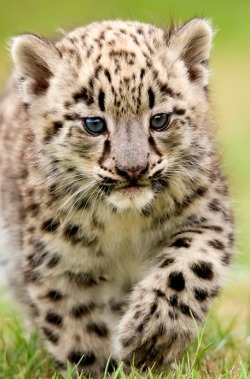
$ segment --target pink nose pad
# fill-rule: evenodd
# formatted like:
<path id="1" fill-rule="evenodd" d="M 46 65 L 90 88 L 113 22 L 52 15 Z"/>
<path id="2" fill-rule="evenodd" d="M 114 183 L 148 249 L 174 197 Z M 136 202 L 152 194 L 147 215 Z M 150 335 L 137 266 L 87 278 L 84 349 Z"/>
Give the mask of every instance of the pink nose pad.
<path id="1" fill-rule="evenodd" d="M 136 180 L 147 173 L 148 169 L 148 163 L 146 166 L 142 167 L 141 166 L 139 167 L 126 168 L 124 167 L 120 168 L 116 166 L 117 173 L 122 177 L 131 180 Z"/>

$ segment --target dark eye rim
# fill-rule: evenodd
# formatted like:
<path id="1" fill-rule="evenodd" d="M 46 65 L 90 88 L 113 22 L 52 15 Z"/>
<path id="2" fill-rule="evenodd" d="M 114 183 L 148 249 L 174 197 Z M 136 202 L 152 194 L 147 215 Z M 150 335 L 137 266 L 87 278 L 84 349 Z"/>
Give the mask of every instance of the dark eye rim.
<path id="1" fill-rule="evenodd" d="M 105 133 L 107 129 L 106 122 L 104 118 L 100 117 L 96 116 L 98 117 L 84 117 L 82 120 L 82 124 L 84 128 L 87 133 L 93 136 L 97 136 L 101 135 Z M 87 125 L 87 120 L 95 120 L 93 119 L 98 119 L 102 121 L 103 123 L 103 129 L 100 131 L 95 132 L 90 130 Z"/>
<path id="2" fill-rule="evenodd" d="M 150 119 L 150 128 L 154 131 L 159 132 L 163 131 L 168 128 L 169 124 L 170 126 L 171 114 L 169 113 L 170 114 L 163 112 L 159 113 L 157 113 L 153 115 Z M 162 127 L 156 128 L 151 125 L 151 123 L 154 117 L 159 116 L 161 115 L 166 115 L 167 117 L 167 119 L 165 123 Z"/>

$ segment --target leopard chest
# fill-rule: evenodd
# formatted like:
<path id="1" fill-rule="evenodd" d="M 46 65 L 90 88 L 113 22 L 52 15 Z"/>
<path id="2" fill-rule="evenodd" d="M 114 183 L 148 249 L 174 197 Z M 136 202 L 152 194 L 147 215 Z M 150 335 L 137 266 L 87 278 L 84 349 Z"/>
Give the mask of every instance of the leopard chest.
<path id="1" fill-rule="evenodd" d="M 157 246 L 161 238 L 161 233 L 158 229 L 152 230 L 151 226 L 150 219 L 131 213 L 121 215 L 117 214 L 114 215 L 108 214 L 99 215 L 93 222 L 93 217 L 91 214 L 91 223 L 88 215 L 78 223 L 74 220 L 65 225 L 60 225 L 56 233 L 48 233 L 49 223 L 47 226 L 47 232 L 43 232 L 42 241 L 51 256 L 58 256 L 58 263 L 50 270 L 50 275 L 55 276 L 71 273 L 83 275 L 87 278 L 91 278 L 95 281 L 100 280 L 115 283 L 119 282 L 121 286 L 133 284 L 138 281 L 150 268 L 149 262 L 157 251 Z"/>

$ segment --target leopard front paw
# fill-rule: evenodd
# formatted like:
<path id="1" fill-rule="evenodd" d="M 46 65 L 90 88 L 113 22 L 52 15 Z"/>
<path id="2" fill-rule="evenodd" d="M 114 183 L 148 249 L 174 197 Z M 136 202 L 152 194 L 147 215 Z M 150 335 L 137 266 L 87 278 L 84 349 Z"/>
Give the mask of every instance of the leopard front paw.
<path id="1" fill-rule="evenodd" d="M 152 296 L 148 295 L 134 303 L 132 303 L 120 322 L 114 335 L 113 342 L 114 352 L 115 356 L 127 366 L 129 366 L 133 363 L 137 368 L 162 368 L 167 366 L 172 362 L 180 357 L 193 336 L 193 333 L 186 328 L 178 320 L 169 318 L 169 306 L 166 300 L 157 298 L 152 290 Z"/>

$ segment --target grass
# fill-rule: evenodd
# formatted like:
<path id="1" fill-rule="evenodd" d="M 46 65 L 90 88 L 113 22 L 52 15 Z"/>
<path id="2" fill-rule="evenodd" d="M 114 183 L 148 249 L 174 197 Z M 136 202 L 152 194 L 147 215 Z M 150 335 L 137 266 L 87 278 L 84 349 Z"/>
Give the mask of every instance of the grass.
<path id="1" fill-rule="evenodd" d="M 228 285 L 224 292 L 213 308 L 203 329 L 197 331 L 197 337 L 188 350 L 181 361 L 173 365 L 167 372 L 157 375 L 147 371 L 146 378 L 152 379 L 177 379 L 181 378 L 192 379 L 208 378 L 219 379 L 245 379 L 250 378 L 250 295 L 246 291 L 250 283 L 249 279 L 242 279 L 236 286 L 232 283 Z M 69 364 L 65 377 L 54 370 L 51 360 L 41 346 L 36 335 L 25 337 L 21 320 L 13 310 L 9 301 L 1 301 L 0 342 L 0 379 L 73 379 L 77 370 Z M 117 379 L 134 378 L 142 379 L 141 373 L 133 369 L 130 375 L 126 376 L 123 372 L 121 364 L 111 377 Z M 104 373 L 103 379 L 111 378 L 110 374 Z M 76 377 L 83 379 L 84 375 Z"/>
<path id="2" fill-rule="evenodd" d="M 177 379 L 230 378 L 245 379 L 250 378 L 250 253 L 250 203 L 249 148 L 250 134 L 249 99 L 250 77 L 249 73 L 250 57 L 249 45 L 250 27 L 250 2 L 246 0 L 238 0 L 237 4 L 230 0 L 199 2 L 195 0 L 139 0 L 135 1 L 99 0 L 86 1 L 74 0 L 67 2 L 44 0 L 30 1 L 0 0 L 1 7 L 0 18 L 0 87 L 4 81 L 10 68 L 10 61 L 5 42 L 10 36 L 27 31 L 53 36 L 58 26 L 66 29 L 99 19 L 115 18 L 136 19 L 147 22 L 152 22 L 164 26 L 171 17 L 184 20 L 197 16 L 204 16 L 212 19 L 214 26 L 219 29 L 215 41 L 211 64 L 213 73 L 212 78 L 211 94 L 218 123 L 218 140 L 227 172 L 230 178 L 238 233 L 237 248 L 240 252 L 231 281 L 209 315 L 205 329 L 199 332 L 197 340 L 192 344 L 184 358 L 166 373 L 158 376 L 160 378 Z M 35 335 L 25 338 L 21 319 L 11 302 L 4 298 L 0 292 L 0 379 L 63 379 L 61 375 L 55 372 L 49 357 L 43 349 Z M 75 368 L 69 365 L 65 378 L 70 379 L 74 377 Z M 112 377 L 119 379 L 127 377 L 122 373 L 121 366 Z M 141 378 L 140 374 L 133 370 L 129 378 Z M 156 379 L 155 375 L 147 372 L 147 378 Z"/>

